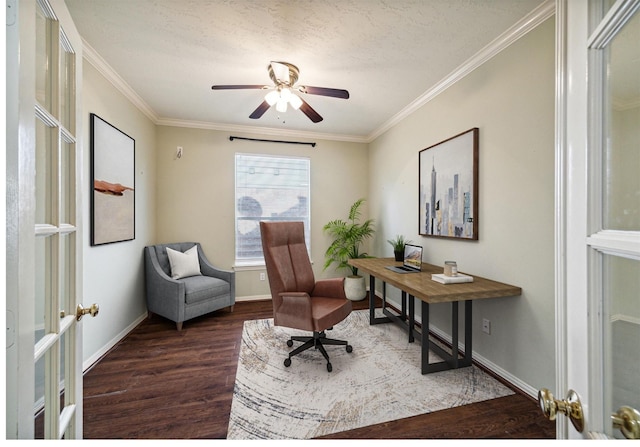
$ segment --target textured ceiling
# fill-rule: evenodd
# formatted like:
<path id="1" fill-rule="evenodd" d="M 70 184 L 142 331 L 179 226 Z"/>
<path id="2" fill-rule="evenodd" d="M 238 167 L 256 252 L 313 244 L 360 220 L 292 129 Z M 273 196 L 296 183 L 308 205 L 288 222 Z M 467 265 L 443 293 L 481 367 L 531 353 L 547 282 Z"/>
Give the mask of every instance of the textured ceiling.
<path id="1" fill-rule="evenodd" d="M 65 0 L 79 32 L 85 41 L 142 99 L 160 121 L 173 120 L 228 126 L 249 126 L 363 139 L 368 138 L 427 91 L 541 4 L 542 0 L 254 0 Z M 301 71 L 298 84 L 344 89 L 351 93 L 348 100 L 309 95 L 300 95 L 325 119 L 315 125 L 300 111 L 277 112 L 273 106 L 260 120 L 249 119 L 250 113 L 262 102 L 265 92 L 258 90 L 211 91 L 213 84 L 271 84 L 267 69 L 269 61 L 284 61 L 297 65 Z"/>

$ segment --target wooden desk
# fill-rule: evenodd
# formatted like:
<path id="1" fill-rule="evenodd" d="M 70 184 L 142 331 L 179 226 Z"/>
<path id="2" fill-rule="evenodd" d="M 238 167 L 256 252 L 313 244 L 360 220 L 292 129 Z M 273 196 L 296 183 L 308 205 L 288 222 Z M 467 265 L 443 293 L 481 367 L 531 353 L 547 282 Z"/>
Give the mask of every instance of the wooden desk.
<path id="1" fill-rule="evenodd" d="M 415 320 L 414 298 L 421 300 L 422 322 L 421 340 L 422 344 L 421 370 L 423 374 L 472 365 L 472 301 L 479 299 L 519 296 L 522 292 L 520 287 L 509 285 L 466 273 L 475 278 L 473 283 L 449 284 L 445 285 L 432 280 L 430 274 L 443 272 L 443 267 L 422 263 L 422 273 L 399 274 L 385 268 L 391 265 L 402 265 L 391 258 L 365 258 L 349 260 L 349 264 L 370 275 L 369 312 L 370 310 L 370 325 L 392 322 L 399 324 L 409 332 L 409 342 L 414 342 Z M 452 353 L 448 352 L 429 340 L 429 304 L 452 303 Z M 386 286 L 387 282 L 402 291 L 402 310 L 399 315 L 392 312 L 386 307 Z M 465 349 L 464 357 L 460 358 L 458 350 L 458 304 L 462 300 L 465 304 L 465 320 L 464 327 Z M 383 282 L 383 317 L 375 317 L 375 277 Z M 434 363 L 429 363 L 429 347 L 445 361 Z M 409 296 L 407 313 L 406 303 L 407 293 Z"/>

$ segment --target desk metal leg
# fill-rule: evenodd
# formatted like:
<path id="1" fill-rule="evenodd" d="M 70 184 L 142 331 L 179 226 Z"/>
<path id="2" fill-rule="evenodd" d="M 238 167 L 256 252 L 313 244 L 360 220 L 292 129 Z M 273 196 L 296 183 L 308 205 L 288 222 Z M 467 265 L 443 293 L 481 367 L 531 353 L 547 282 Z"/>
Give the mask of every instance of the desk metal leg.
<path id="1" fill-rule="evenodd" d="M 452 349 L 451 356 L 449 360 L 452 368 L 458 368 L 459 349 L 459 345 L 458 341 L 459 337 L 458 312 L 459 309 L 458 302 L 452 302 Z"/>
<path id="2" fill-rule="evenodd" d="M 472 366 L 472 300 L 466 300 L 465 303 L 465 349 L 464 366 Z"/>
<path id="3" fill-rule="evenodd" d="M 422 320 L 421 347 L 421 370 L 422 374 L 433 372 L 430 368 L 429 359 L 429 344 L 430 346 L 429 337 L 429 304 L 422 300 L 421 312 Z"/>
<path id="4" fill-rule="evenodd" d="M 409 335 L 409 343 L 413 343 L 415 339 L 414 340 L 415 320 L 415 300 L 414 296 L 410 295 L 409 296 L 409 331 L 408 329 Z"/>
<path id="5" fill-rule="evenodd" d="M 465 355 L 463 359 L 459 359 L 458 336 L 458 302 L 452 302 L 452 346 L 451 353 L 447 352 L 438 345 L 429 341 L 429 304 L 423 301 L 422 304 L 422 316 L 421 353 L 422 357 L 421 362 L 421 370 L 423 374 L 470 366 L 472 365 L 472 301 L 468 299 L 465 303 L 465 321 L 464 325 L 465 339 Z M 429 350 L 431 349 L 445 361 L 429 364 Z"/>
<path id="6" fill-rule="evenodd" d="M 369 309 L 370 325 L 372 325 L 391 322 L 390 318 L 386 317 L 375 317 L 375 277 L 372 275 L 370 275 L 370 280 L 369 303 Z M 383 282 L 383 298 L 382 296 L 383 304 L 383 311 L 386 304 L 386 283 Z"/>

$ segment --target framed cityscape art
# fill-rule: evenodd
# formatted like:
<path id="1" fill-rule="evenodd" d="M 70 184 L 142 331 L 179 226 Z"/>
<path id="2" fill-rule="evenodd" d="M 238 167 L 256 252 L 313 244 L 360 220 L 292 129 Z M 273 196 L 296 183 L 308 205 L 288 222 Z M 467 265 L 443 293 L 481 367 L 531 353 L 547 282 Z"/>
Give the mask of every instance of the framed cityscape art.
<path id="1" fill-rule="evenodd" d="M 91 153 L 91 246 L 135 239 L 135 140 L 93 113 L 90 115 Z"/>
<path id="2" fill-rule="evenodd" d="M 464 240 L 478 240 L 478 170 L 479 128 L 474 128 L 419 151 L 419 234 L 424 236 L 450 238 Z"/>

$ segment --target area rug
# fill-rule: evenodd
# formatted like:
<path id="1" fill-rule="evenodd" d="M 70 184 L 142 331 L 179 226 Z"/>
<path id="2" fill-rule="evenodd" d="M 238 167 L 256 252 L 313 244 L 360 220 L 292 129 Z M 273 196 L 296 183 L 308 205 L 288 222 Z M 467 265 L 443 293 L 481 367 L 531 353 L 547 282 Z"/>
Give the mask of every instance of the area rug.
<path id="1" fill-rule="evenodd" d="M 352 311 L 350 316 L 327 333 L 327 337 L 348 340 L 353 347 L 353 353 L 347 353 L 343 346 L 327 346 L 333 370 L 328 373 L 325 360 L 319 351 L 312 349 L 293 357 L 291 367 L 285 367 L 283 363 L 289 352 L 286 342 L 291 335 L 310 335 L 301 331 L 275 326 L 272 319 L 245 321 L 227 435 L 227 439 L 306 439 L 500 397 L 514 394 L 511 390 L 475 366 L 424 375 L 420 371 L 420 342 L 408 343 L 406 332 L 394 324 L 369 325 L 368 310 Z M 430 351 L 430 362 L 439 361 Z"/>

